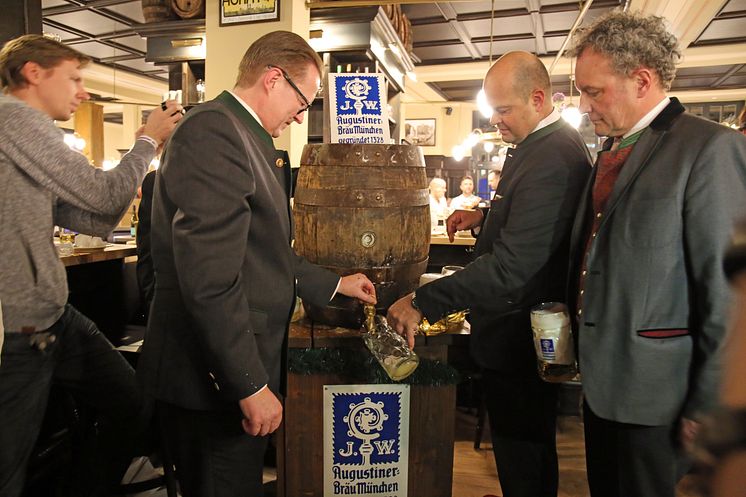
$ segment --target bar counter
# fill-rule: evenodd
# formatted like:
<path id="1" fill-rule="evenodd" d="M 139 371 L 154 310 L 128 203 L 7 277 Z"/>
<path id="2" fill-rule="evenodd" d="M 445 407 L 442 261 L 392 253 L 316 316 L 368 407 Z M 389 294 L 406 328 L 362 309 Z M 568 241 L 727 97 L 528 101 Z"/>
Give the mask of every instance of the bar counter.
<path id="1" fill-rule="evenodd" d="M 109 340 L 116 346 L 120 345 L 128 323 L 132 322 L 133 318 L 139 307 L 139 297 L 135 275 L 134 264 L 125 262 L 128 257 L 136 256 L 136 247 L 132 245 L 114 244 L 101 249 L 87 250 L 79 247 L 73 255 L 59 257 L 66 268 L 69 293 L 68 302 L 93 321 Z"/>
<path id="2" fill-rule="evenodd" d="M 133 245 L 111 244 L 102 249 L 92 249 L 76 248 L 74 255 L 65 256 L 61 256 L 60 259 L 66 267 L 74 266 L 91 263 L 120 259 L 136 255 L 136 247 Z"/>
<path id="3" fill-rule="evenodd" d="M 431 238 L 428 263 L 427 272 L 440 272 L 443 266 L 448 265 L 457 265 L 464 266 L 473 260 L 472 254 L 477 240 L 469 234 L 468 236 L 458 236 L 454 237 L 454 241 L 450 242 L 446 234 L 432 234 Z"/>
<path id="4" fill-rule="evenodd" d="M 474 246 L 476 243 L 476 238 L 470 235 L 458 235 L 454 237 L 454 241 L 452 243 L 446 234 L 431 234 L 431 245 L 440 245 L 463 246 Z"/>

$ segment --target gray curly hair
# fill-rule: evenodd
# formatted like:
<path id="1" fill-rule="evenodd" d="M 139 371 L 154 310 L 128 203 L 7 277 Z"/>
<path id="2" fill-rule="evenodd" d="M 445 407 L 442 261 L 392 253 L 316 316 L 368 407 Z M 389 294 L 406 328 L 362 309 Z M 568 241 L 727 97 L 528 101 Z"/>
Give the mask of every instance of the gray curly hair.
<path id="1" fill-rule="evenodd" d="M 662 17 L 646 15 L 615 10 L 602 16 L 586 27 L 581 28 L 574 34 L 572 47 L 568 51 L 568 56 L 577 57 L 587 48 L 610 57 L 612 66 L 618 74 L 626 75 L 642 66 L 653 70 L 658 76 L 663 90 L 669 90 L 676 73 L 676 63 L 682 58 L 676 37 L 667 30 Z"/>

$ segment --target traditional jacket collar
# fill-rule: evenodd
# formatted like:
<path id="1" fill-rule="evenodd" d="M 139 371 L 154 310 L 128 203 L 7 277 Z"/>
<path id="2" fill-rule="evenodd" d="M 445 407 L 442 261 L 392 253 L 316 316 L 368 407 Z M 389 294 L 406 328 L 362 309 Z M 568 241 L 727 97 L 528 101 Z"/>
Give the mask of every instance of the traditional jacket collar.
<path id="1" fill-rule="evenodd" d="M 519 143 L 516 147 L 518 149 L 526 145 L 550 134 L 558 130 L 567 124 L 562 118 L 538 130 L 533 132 L 526 137 L 523 142 Z"/>
<path id="2" fill-rule="evenodd" d="M 678 116 L 686 110 L 676 97 L 671 97 L 671 101 L 658 115 L 651 123 L 650 126 L 653 130 L 658 131 L 668 130 Z"/>
<path id="3" fill-rule="evenodd" d="M 251 114 L 229 91 L 224 91 L 216 98 L 226 105 L 238 118 L 249 126 L 256 135 L 260 137 L 263 141 L 273 149 L 274 149 L 274 142 L 271 136 Z"/>

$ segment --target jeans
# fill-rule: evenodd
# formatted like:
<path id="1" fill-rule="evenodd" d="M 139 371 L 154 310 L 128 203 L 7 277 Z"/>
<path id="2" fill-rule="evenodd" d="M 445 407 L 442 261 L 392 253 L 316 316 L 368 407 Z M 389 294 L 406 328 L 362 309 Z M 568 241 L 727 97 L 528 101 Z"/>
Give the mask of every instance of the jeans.
<path id="1" fill-rule="evenodd" d="M 101 333 L 93 322 L 68 305 L 60 319 L 48 329 L 34 334 L 18 333 L 6 329 L 0 373 L 0 497 L 18 497 L 23 490 L 28 462 L 37 440 L 46 409 L 51 386 L 58 385 L 70 393 L 79 404 L 93 408 L 96 418 L 94 456 L 90 456 L 91 466 L 72 468 L 71 474 L 76 475 L 75 495 L 107 495 L 110 487 L 119 483 L 130 462 L 134 452 L 143 442 L 146 431 L 140 395 L 132 368 Z M 48 332 L 45 347 L 31 346 Z"/>

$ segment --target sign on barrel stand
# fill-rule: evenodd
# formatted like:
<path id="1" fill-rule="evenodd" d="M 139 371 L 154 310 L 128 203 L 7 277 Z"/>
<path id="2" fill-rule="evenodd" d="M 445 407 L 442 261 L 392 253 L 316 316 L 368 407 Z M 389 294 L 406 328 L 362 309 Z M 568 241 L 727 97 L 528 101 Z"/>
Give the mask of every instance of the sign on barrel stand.
<path id="1" fill-rule="evenodd" d="M 409 407 L 410 387 L 406 385 L 376 385 L 324 385 L 324 497 L 347 495 L 378 497 L 407 497 L 409 446 Z"/>

